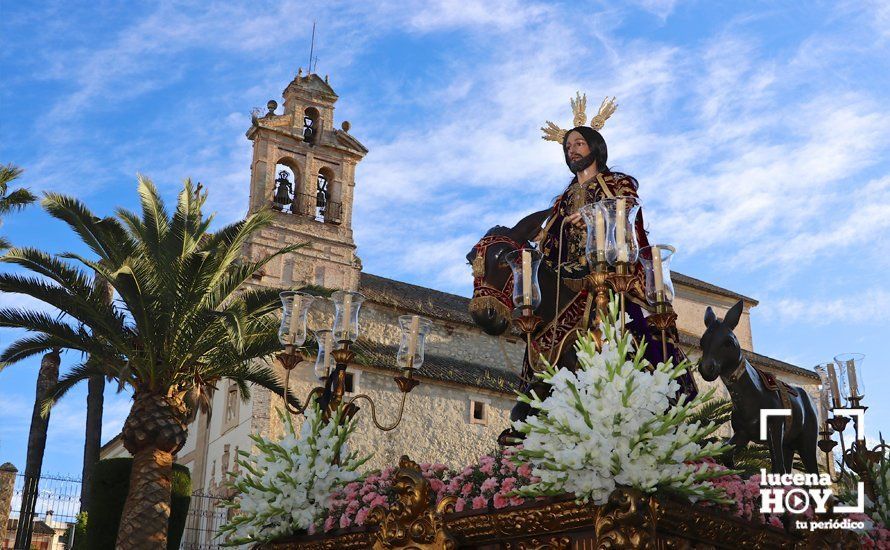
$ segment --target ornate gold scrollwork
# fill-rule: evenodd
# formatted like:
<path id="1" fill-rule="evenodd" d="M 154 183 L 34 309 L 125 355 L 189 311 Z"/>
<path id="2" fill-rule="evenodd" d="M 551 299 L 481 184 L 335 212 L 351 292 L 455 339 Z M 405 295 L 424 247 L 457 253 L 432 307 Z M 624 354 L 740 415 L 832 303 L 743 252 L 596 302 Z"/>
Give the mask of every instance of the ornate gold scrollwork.
<path id="1" fill-rule="evenodd" d="M 430 504 L 433 494 L 429 483 L 423 478 L 418 465 L 406 456 L 402 456 L 394 478 L 393 488 L 398 496 L 398 502 L 388 509 L 382 506 L 375 507 L 368 516 L 367 524 L 371 526 L 379 525 L 373 549 L 378 550 L 398 548 L 407 548 L 421 550 L 452 550 L 455 546 L 453 538 L 445 532 L 442 515 L 453 511 L 456 497 L 446 497 L 432 508 Z"/>
<path id="2" fill-rule="evenodd" d="M 639 490 L 627 488 L 619 488 L 612 492 L 608 501 L 600 511 L 595 523 L 596 547 L 600 549 L 656 549 L 656 519 L 654 511 L 650 505 L 650 499 Z"/>

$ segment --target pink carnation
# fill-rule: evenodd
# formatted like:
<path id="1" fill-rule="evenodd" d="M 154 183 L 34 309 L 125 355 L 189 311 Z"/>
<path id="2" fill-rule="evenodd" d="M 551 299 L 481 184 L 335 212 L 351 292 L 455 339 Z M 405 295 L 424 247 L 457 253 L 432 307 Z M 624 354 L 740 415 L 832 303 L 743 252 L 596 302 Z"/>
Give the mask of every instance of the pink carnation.
<path id="1" fill-rule="evenodd" d="M 506 508 L 510 503 L 508 498 L 502 493 L 499 492 L 494 495 L 493 504 L 496 509 Z"/>
<path id="2" fill-rule="evenodd" d="M 469 496 L 471 493 L 473 489 L 473 484 L 468 482 L 469 483 L 465 483 L 461 489 L 461 494 L 464 496 Z"/>
<path id="3" fill-rule="evenodd" d="M 333 516 L 328 516 L 325 521 L 323 527 L 324 531 L 329 531 L 333 529 L 334 527 L 334 521 L 335 521 Z"/>
<path id="4" fill-rule="evenodd" d="M 357 513 L 355 517 L 355 525 L 363 525 L 371 509 L 368 507 L 362 507 Z"/>
<path id="5" fill-rule="evenodd" d="M 498 482 L 496 478 L 490 477 L 483 482 L 481 486 L 481 490 L 483 493 L 491 491 L 497 487 Z"/>
<path id="6" fill-rule="evenodd" d="M 463 498 L 458 498 L 455 503 L 455 512 L 459 512 L 463 511 L 466 505 L 466 500 Z"/>
<path id="7" fill-rule="evenodd" d="M 517 470 L 518 474 L 524 477 L 531 477 L 532 468 L 530 463 L 523 463 Z"/>
<path id="8" fill-rule="evenodd" d="M 482 496 L 478 496 L 473 499 L 472 504 L 472 509 L 482 509 L 487 508 L 488 502 L 486 498 Z"/>
<path id="9" fill-rule="evenodd" d="M 339 527 L 344 529 L 350 526 L 351 522 L 351 521 L 348 514 L 344 514 L 340 516 Z"/>

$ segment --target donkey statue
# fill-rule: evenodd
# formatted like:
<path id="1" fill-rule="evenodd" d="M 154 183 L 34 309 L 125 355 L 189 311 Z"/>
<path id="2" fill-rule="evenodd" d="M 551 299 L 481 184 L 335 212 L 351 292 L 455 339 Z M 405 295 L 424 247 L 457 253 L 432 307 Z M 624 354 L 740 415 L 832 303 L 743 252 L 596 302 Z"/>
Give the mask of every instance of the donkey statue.
<path id="1" fill-rule="evenodd" d="M 818 474 L 817 455 L 818 420 L 811 401 L 806 392 L 800 387 L 792 387 L 766 373 L 757 370 L 744 357 L 739 343 L 733 332 L 739 321 L 744 304 L 740 300 L 727 313 L 722 321 L 718 319 L 711 308 L 707 308 L 704 319 L 706 330 L 701 338 L 702 354 L 699 371 L 705 381 L 715 381 L 719 376 L 730 393 L 732 404 L 731 425 L 734 433 L 727 443 L 733 447 L 729 452 L 728 466 L 733 467 L 735 451 L 746 446 L 751 440 L 760 440 L 761 420 L 761 409 L 791 409 L 791 416 L 768 416 L 767 421 L 767 441 L 771 462 L 771 473 L 791 473 L 794 453 L 798 452 L 807 473 Z"/>

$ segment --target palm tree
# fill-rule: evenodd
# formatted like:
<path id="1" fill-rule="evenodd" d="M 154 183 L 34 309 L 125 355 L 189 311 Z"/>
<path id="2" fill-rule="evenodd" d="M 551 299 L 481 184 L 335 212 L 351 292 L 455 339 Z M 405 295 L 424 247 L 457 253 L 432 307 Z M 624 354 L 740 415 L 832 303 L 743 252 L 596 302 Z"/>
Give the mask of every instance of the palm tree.
<path id="1" fill-rule="evenodd" d="M 36 197 L 27 190 L 23 188 L 8 192 L 9 183 L 19 177 L 23 173 L 21 169 L 12 164 L 8 164 L 4 166 L 0 166 L 0 218 L 9 212 L 20 210 L 29 204 L 35 201 Z M 0 236 L 0 251 L 10 247 L 9 241 Z"/>
<path id="2" fill-rule="evenodd" d="M 94 468 L 100 457 L 105 381 L 105 377 L 101 375 L 94 375 L 89 378 L 88 385 L 85 438 L 81 481 L 80 510 L 88 511 L 92 492 L 92 476 Z M 110 286 L 97 274 L 94 278 L 94 287 L 101 291 L 107 303 L 112 301 L 112 292 Z"/>
<path id="3" fill-rule="evenodd" d="M 13 249 L 2 260 L 30 270 L 37 276 L 0 274 L 0 290 L 29 295 L 67 314 L 61 320 L 45 313 L 14 308 L 0 310 L 0 326 L 25 328 L 35 333 L 11 344 L 0 356 L 0 361 L 15 362 L 56 347 L 78 350 L 90 357 L 61 378 L 46 406 L 50 406 L 76 384 L 95 375 L 107 376 L 133 392 L 133 404 L 122 431 L 123 446 L 134 456 L 130 485 L 118 533 L 117 548 L 165 547 L 174 454 L 185 444 L 189 419 L 221 379 L 230 379 L 238 385 L 242 398 L 248 399 L 250 383 L 281 393 L 282 389 L 271 368 L 255 362 L 278 350 L 277 327 L 278 289 L 245 289 L 250 277 L 273 259 L 296 248 L 292 245 L 256 261 L 242 258 L 242 249 L 251 236 L 271 222 L 271 214 L 263 212 L 209 234 L 211 219 L 200 212 L 206 197 L 186 181 L 175 212 L 171 217 L 152 182 L 140 177 L 141 215 L 119 208 L 115 217 L 100 219 L 78 200 L 57 194 L 47 194 L 41 204 L 51 215 L 67 223 L 98 258 L 94 260 L 73 253 L 56 258 L 34 249 Z M 110 304 L 92 284 L 86 270 L 93 270 L 110 285 L 119 299 Z"/>
<path id="4" fill-rule="evenodd" d="M 35 399 L 29 431 L 21 506 L 14 548 L 31 548 L 32 528 L 38 493 L 38 489 L 47 437 L 49 418 L 48 414 L 42 414 L 42 404 L 58 381 L 61 360 L 59 352 L 57 348 L 45 354 L 41 361 L 41 365 L 38 373 Z"/>

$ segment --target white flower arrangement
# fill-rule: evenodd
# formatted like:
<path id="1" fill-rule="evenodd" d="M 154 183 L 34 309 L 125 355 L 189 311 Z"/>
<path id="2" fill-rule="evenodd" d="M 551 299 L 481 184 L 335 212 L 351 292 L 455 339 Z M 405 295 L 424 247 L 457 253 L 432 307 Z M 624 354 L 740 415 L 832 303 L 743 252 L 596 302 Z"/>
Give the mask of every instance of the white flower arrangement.
<path id="1" fill-rule="evenodd" d="M 719 443 L 700 444 L 718 428 L 713 424 L 685 423 L 691 410 L 712 398 L 714 389 L 689 400 L 684 393 L 674 406 L 669 403 L 680 387 L 677 380 L 691 365 L 685 360 L 675 366 L 671 361 L 653 366 L 644 357 L 645 343 L 634 351 L 630 332 L 620 336 L 617 329 L 618 301 L 612 298 L 606 322 L 600 325 L 603 332 L 602 350 L 597 352 L 594 336 L 588 334 L 580 338 L 576 345 L 579 367 L 575 372 L 547 365 L 547 370 L 536 375 L 551 387 L 551 394 L 543 400 L 533 392 L 531 396 L 520 395 L 519 399 L 529 404 L 537 414 L 512 425 L 526 436 L 516 459 L 529 461 L 533 468 L 532 475 L 540 477 L 540 482 L 521 489 L 520 494 L 534 496 L 574 493 L 580 501 L 602 505 L 617 486 L 633 487 L 648 493 L 664 488 L 685 495 L 694 501 L 702 498 L 725 502 L 724 492 L 707 481 L 726 474 L 705 463 L 691 465 L 687 463 L 721 454 L 727 448 Z"/>
<path id="2" fill-rule="evenodd" d="M 242 457 L 237 459 L 242 469 L 230 482 L 240 495 L 228 506 L 239 510 L 238 514 L 219 530 L 219 535 L 226 538 L 226 546 L 265 541 L 292 534 L 302 529 L 311 530 L 328 506 L 328 501 L 334 491 L 359 478 L 358 468 L 370 459 L 370 455 L 360 458 L 356 452 L 348 452 L 346 444 L 348 438 L 355 428 L 355 421 L 349 420 L 341 423 L 344 411 L 341 406 L 326 423 L 314 399 L 305 412 L 305 419 L 297 436 L 291 417 L 280 412 L 287 431 L 282 440 L 276 441 L 251 435 L 259 454 L 239 453 Z"/>

